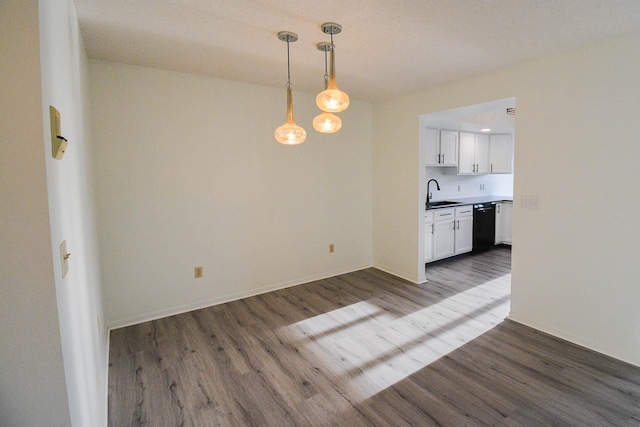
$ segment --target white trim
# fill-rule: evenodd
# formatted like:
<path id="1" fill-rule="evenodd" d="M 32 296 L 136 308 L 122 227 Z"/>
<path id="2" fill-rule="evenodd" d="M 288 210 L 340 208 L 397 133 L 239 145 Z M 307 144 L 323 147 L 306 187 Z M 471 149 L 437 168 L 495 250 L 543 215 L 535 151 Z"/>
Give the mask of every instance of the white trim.
<path id="1" fill-rule="evenodd" d="M 381 265 L 377 264 L 372 267 L 390 274 L 408 281 L 412 283 L 417 284 L 419 283 L 416 279 L 415 277 L 410 277 L 402 272 L 397 271 L 391 268 Z"/>
<path id="2" fill-rule="evenodd" d="M 106 374 L 105 377 L 105 399 L 103 409 L 103 421 L 104 419 L 103 427 L 108 427 L 108 409 L 109 387 L 109 375 L 110 353 L 110 335 L 111 329 L 105 326 L 106 340 L 106 346 L 105 369 Z"/>

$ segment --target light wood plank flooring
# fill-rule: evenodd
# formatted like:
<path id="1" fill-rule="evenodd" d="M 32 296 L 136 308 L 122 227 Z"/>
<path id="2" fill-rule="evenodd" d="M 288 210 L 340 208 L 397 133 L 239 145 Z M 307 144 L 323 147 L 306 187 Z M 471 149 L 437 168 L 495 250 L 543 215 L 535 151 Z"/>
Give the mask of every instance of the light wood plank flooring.
<path id="1" fill-rule="evenodd" d="M 640 425 L 640 369 L 568 343 L 504 319 L 509 309 L 510 273 L 510 250 L 501 247 L 490 252 L 460 257 L 427 267 L 428 283 L 417 286 L 380 271 L 368 269 L 172 317 L 111 331 L 109 383 L 109 426 L 465 426 L 488 425 L 521 426 L 625 426 Z"/>

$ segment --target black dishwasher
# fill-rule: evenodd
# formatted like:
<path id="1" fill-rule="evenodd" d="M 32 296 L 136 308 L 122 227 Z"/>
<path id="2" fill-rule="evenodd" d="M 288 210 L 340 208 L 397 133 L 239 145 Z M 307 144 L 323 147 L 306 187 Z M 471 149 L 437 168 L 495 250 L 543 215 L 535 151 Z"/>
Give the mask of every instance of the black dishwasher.
<path id="1" fill-rule="evenodd" d="M 472 251 L 477 252 L 489 250 L 495 244 L 495 203 L 481 203 L 473 205 L 473 246 Z"/>

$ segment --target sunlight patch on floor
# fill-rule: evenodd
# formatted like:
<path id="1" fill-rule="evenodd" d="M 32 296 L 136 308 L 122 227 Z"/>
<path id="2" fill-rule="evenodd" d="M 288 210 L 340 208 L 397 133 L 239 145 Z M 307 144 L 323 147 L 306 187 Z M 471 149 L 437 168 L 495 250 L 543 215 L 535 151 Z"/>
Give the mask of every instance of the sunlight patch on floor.
<path id="1" fill-rule="evenodd" d="M 510 304 L 510 275 L 505 275 L 451 296 L 433 304 L 398 318 L 384 309 L 384 301 L 363 301 L 283 327 L 277 332 L 279 336 L 298 348 L 300 352 L 327 375 L 339 379 L 350 399 L 362 401 L 398 382 L 489 330 L 499 323 L 508 315 Z"/>

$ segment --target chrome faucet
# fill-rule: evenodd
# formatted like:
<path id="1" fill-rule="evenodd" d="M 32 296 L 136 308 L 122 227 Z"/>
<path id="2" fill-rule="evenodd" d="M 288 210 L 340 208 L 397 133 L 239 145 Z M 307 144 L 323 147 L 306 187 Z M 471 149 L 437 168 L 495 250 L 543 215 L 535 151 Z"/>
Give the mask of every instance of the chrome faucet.
<path id="1" fill-rule="evenodd" d="M 427 183 L 427 190 L 426 205 L 426 209 L 428 209 L 430 208 L 430 204 L 431 194 L 429 190 L 429 187 L 431 182 L 435 182 L 437 190 L 440 191 L 440 187 L 438 181 L 435 179 L 430 179 Z"/>

